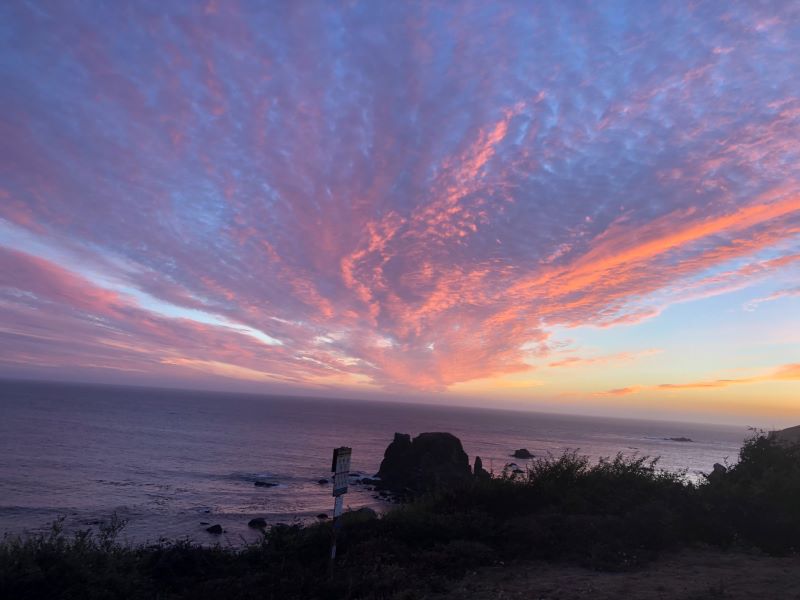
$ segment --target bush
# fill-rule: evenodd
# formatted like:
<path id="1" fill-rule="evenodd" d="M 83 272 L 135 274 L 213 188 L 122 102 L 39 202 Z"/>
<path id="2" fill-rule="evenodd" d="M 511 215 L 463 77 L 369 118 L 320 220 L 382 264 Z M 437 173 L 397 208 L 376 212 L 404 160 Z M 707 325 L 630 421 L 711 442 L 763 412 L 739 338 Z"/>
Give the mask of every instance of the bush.
<path id="1" fill-rule="evenodd" d="M 755 546 L 774 554 L 796 552 L 800 547 L 800 445 L 785 445 L 760 431 L 745 442 L 740 451 L 738 463 L 725 472 L 710 476 L 701 490 L 705 511 L 705 522 L 700 526 L 709 542 L 722 544 L 743 543 Z"/>

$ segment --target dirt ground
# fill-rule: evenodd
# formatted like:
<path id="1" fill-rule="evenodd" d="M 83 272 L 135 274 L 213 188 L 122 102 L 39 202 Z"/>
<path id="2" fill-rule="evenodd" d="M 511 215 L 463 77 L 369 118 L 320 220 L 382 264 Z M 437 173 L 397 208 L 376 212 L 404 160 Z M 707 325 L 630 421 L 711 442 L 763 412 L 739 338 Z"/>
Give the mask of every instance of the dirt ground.
<path id="1" fill-rule="evenodd" d="M 800 600 L 800 556 L 780 558 L 737 552 L 722 552 L 718 550 L 694 549 L 665 556 L 641 570 L 622 573 L 595 572 L 580 567 L 540 562 L 530 562 L 491 567 L 470 574 L 446 595 L 436 597 L 442 600 L 468 599 L 595 600 L 699 600 L 703 599 Z"/>

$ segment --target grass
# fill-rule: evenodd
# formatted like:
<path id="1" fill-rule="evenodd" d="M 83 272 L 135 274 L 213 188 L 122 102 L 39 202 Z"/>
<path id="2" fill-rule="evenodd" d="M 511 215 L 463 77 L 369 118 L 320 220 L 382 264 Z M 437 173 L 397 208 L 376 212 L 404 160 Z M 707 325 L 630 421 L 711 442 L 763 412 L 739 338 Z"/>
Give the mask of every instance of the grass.
<path id="1" fill-rule="evenodd" d="M 6 537 L 0 546 L 0 598 L 158 598 L 162 600 L 185 598 L 417 598 L 448 589 L 452 581 L 481 566 L 528 558 L 574 562 L 599 571 L 632 569 L 658 557 L 665 550 L 699 542 L 721 546 L 746 546 L 777 554 L 795 552 L 800 538 L 800 450 L 781 446 L 760 433 L 744 443 L 738 462 L 725 473 L 695 485 L 682 473 L 662 472 L 655 460 L 619 456 L 594 463 L 574 452 L 532 462 L 525 474 L 509 474 L 424 496 L 379 518 L 351 514 L 340 535 L 335 578 L 327 576 L 331 525 L 277 526 L 267 531 L 262 542 L 237 550 L 203 547 L 184 542 L 168 542 L 147 546 L 122 546 L 114 538 L 124 524 L 114 519 L 96 534 L 86 531 L 67 537 L 57 522 L 48 534 L 25 538 Z"/>

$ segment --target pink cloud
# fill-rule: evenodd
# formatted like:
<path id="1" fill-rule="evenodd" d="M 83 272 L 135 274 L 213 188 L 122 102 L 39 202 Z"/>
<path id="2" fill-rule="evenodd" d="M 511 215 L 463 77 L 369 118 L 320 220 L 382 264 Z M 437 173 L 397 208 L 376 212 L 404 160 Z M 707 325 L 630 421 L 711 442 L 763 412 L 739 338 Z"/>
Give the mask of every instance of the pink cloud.
<path id="1" fill-rule="evenodd" d="M 389 388 L 441 390 L 460 382 L 528 371 L 533 346 L 543 355 L 554 327 L 628 327 L 659 316 L 668 304 L 735 290 L 791 270 L 800 232 L 800 105 L 791 58 L 798 53 L 797 41 L 782 23 L 792 22 L 790 8 L 732 7 L 725 20 L 700 18 L 680 7 L 665 15 L 636 6 L 623 32 L 608 27 L 607 7 L 559 5 L 530 14 L 478 3 L 440 7 L 398 3 L 389 6 L 273 4 L 261 11 L 212 1 L 199 7 L 97 11 L 52 5 L 52 19 L 40 19 L 23 6 L 9 8 L 8 85 L 2 91 L 0 220 L 30 233 L 26 245 L 1 239 L 0 280 L 7 364 L 97 365 L 148 372 L 199 372 L 204 368 L 307 385 L 348 378 Z M 587 364 L 604 359 L 571 357 L 551 365 Z M 209 313 L 217 324 L 195 322 L 190 311 Z M 281 341 L 264 345 L 247 330 Z M 149 310 L 132 298 L 151 298 Z M 762 33 L 751 24 L 770 22 Z"/>
<path id="2" fill-rule="evenodd" d="M 588 357 L 571 356 L 549 363 L 548 366 L 552 368 L 565 367 L 574 367 L 622 362 L 630 362 L 646 356 L 651 356 L 662 352 L 657 349 L 651 349 L 637 352 L 623 352 L 607 355 Z"/>

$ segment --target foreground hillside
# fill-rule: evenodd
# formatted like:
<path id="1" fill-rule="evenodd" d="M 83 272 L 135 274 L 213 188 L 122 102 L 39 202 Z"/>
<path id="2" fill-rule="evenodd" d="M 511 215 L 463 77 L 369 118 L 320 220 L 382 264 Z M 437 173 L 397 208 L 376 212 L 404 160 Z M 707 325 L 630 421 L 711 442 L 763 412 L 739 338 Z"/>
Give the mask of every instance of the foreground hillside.
<path id="1" fill-rule="evenodd" d="M 594 464 L 574 453 L 531 463 L 527 472 L 498 478 L 479 477 L 427 495 L 379 518 L 366 510 L 345 515 L 335 573 L 328 576 L 331 524 L 302 527 L 276 526 L 267 531 L 262 542 L 239 551 L 172 542 L 143 547 L 125 547 L 115 544 L 113 523 L 96 536 L 87 533 L 67 538 L 56 526 L 50 535 L 27 540 L 6 539 L 0 547 L 0 598 L 314 598 L 539 597 L 553 598 L 652 597 L 731 597 L 730 582 L 749 590 L 760 580 L 772 580 L 770 591 L 790 590 L 797 568 L 796 552 L 800 546 L 800 448 L 760 434 L 744 444 L 737 464 L 729 469 L 719 468 L 699 486 L 677 474 L 661 472 L 654 461 L 619 457 Z"/>
<path id="2" fill-rule="evenodd" d="M 663 557 L 641 568 L 622 572 L 589 570 L 575 565 L 542 561 L 525 561 L 490 567 L 469 573 L 448 592 L 434 597 L 440 600 L 456 600 L 467 598 L 475 600 L 513 599 L 582 600 L 617 600 L 624 598 L 631 600 L 750 600 L 754 598 L 800 599 L 800 556 L 775 557 L 752 551 L 748 552 L 702 547 L 665 553 Z"/>

